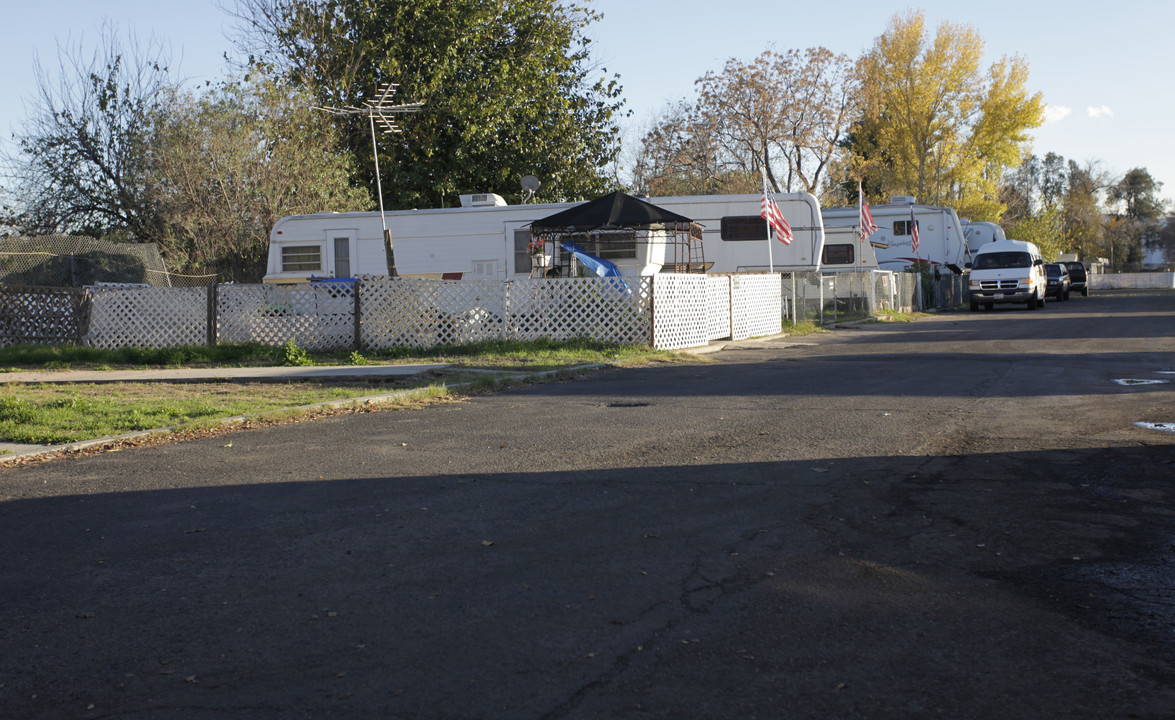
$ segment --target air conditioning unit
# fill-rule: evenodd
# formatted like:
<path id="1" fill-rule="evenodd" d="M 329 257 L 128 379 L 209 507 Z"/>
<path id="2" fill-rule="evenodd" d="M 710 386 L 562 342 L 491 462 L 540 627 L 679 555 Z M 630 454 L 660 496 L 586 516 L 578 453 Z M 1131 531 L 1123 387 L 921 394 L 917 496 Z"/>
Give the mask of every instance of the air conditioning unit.
<path id="1" fill-rule="evenodd" d="M 914 196 L 894 196 L 890 198 L 890 205 L 911 205 L 916 204 L 916 200 Z"/>
<path id="2" fill-rule="evenodd" d="M 482 193 L 478 194 L 460 195 L 461 207 L 478 207 L 505 206 L 507 203 L 504 198 L 496 194 L 490 193 Z"/>

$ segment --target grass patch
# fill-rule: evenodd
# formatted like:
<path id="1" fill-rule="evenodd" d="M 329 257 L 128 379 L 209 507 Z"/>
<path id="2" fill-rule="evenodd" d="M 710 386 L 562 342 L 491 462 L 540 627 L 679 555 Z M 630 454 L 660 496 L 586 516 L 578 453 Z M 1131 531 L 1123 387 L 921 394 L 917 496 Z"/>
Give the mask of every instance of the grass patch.
<path id="1" fill-rule="evenodd" d="M 97 370 L 161 367 L 237 367 L 271 365 L 353 365 L 419 363 L 451 365 L 442 371 L 374 383 L 301 382 L 289 383 L 207 383 L 5 384 L 0 399 L 0 441 L 34 444 L 61 444 L 166 427 L 184 431 L 218 424 L 226 418 L 241 416 L 273 418 L 288 415 L 299 417 L 315 413 L 290 408 L 414 388 L 413 402 L 445 396 L 448 391 L 435 383 L 469 383 L 469 391 L 478 392 L 519 380 L 513 373 L 556 370 L 597 363 L 705 362 L 685 354 L 583 340 L 564 342 L 541 340 L 530 342 L 489 342 L 463 346 L 342 353 L 310 353 L 291 341 L 282 346 L 251 344 L 146 349 L 132 348 L 109 350 L 82 347 L 18 346 L 0 348 L 0 367 L 16 370 L 55 368 Z"/>
<path id="2" fill-rule="evenodd" d="M 920 318 L 927 317 L 927 313 L 919 312 L 880 311 L 874 316 L 879 320 L 887 322 L 909 322 Z"/>
<path id="3" fill-rule="evenodd" d="M 493 341 L 457 346 L 439 346 L 424 352 L 410 347 L 371 352 L 370 356 L 373 360 L 445 363 L 460 367 L 481 368 L 497 368 L 536 371 L 555 369 L 584 364 L 636 361 L 658 362 L 676 362 L 688 360 L 688 356 L 675 352 L 654 350 L 646 346 L 609 344 L 585 339 L 575 339 L 563 342 L 545 339 L 532 341 Z"/>
<path id="4" fill-rule="evenodd" d="M 241 415 L 261 416 L 299 406 L 387 393 L 395 389 L 386 385 L 331 385 L 320 383 L 214 383 L 192 384 L 151 383 L 145 384 L 18 385 L 10 383 L 4 386 L 4 395 L 0 397 L 0 441 L 35 444 L 59 444 L 166 427 L 185 428 Z M 426 397 L 444 394 L 443 388 L 421 391 Z"/>
<path id="5" fill-rule="evenodd" d="M 794 323 L 789 320 L 785 320 L 782 324 L 782 332 L 790 336 L 801 336 L 827 332 L 825 329 L 818 324 L 809 322 Z"/>
<path id="6" fill-rule="evenodd" d="M 0 348 L 0 367 L 15 369 L 107 369 L 134 367 L 182 367 L 282 365 L 286 348 L 250 343 L 218 345 L 214 347 L 188 346 L 155 349 L 149 348 L 130 348 L 104 349 L 76 346 L 19 345 Z"/>
<path id="7" fill-rule="evenodd" d="M 302 349 L 293 339 L 280 347 L 255 344 L 224 344 L 213 347 L 185 346 L 162 349 L 124 348 L 111 350 L 71 346 L 43 346 L 25 345 L 0 348 L 0 367 L 11 370 L 82 369 L 86 370 L 162 367 L 220 367 L 445 363 L 462 367 L 485 368 L 508 368 L 527 371 L 555 369 L 579 364 L 641 360 L 675 362 L 687 359 L 686 355 L 637 345 L 621 345 L 578 339 L 562 342 L 544 339 L 526 342 L 494 341 L 458 346 L 440 346 L 428 349 L 406 348 L 361 352 L 315 353 Z"/>

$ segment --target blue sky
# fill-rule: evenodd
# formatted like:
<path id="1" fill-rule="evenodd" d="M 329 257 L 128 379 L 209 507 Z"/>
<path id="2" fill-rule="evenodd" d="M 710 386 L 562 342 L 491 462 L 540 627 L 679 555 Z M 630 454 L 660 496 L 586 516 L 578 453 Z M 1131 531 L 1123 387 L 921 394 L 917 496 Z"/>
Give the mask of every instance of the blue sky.
<path id="1" fill-rule="evenodd" d="M 1040 155 L 1052 151 L 1079 162 L 1100 161 L 1107 170 L 1120 174 L 1134 167 L 1146 167 L 1163 184 L 1162 198 L 1175 197 L 1175 147 L 1168 128 L 1175 113 L 1175 94 L 1170 91 L 1171 74 L 1175 71 L 1175 45 L 1168 36 L 1175 23 L 1175 4 L 1124 0 L 1113 3 L 990 0 L 982 3 L 937 0 L 918 2 L 932 27 L 943 21 L 971 24 L 985 40 L 986 65 L 1004 55 L 1021 54 L 1031 66 L 1030 89 L 1042 91 L 1051 119 L 1035 132 L 1033 151 Z M 759 0 L 589 0 L 605 17 L 589 30 L 598 62 L 611 73 L 619 73 L 632 118 L 625 120 L 626 136 L 635 140 L 660 109 L 675 99 L 692 97 L 694 81 L 707 72 L 720 70 L 727 58 L 751 59 L 766 50 L 821 46 L 855 57 L 870 48 L 895 12 L 904 12 L 910 5 L 847 0 L 836 3 L 788 3 Z M 223 54 L 231 48 L 224 36 L 232 21 L 212 0 L 165 3 L 154 0 L 39 0 L 1 0 L 9 33 L 0 48 L 0 62 L 6 71 L 0 76 L 0 132 L 6 143 L 24 115 L 22 101 L 34 94 L 33 58 L 38 55 L 45 69 L 56 73 L 58 43 L 69 45 L 83 39 L 93 44 L 105 19 L 140 37 L 153 37 L 169 44 L 182 76 L 198 81 L 217 78 L 224 70 Z"/>

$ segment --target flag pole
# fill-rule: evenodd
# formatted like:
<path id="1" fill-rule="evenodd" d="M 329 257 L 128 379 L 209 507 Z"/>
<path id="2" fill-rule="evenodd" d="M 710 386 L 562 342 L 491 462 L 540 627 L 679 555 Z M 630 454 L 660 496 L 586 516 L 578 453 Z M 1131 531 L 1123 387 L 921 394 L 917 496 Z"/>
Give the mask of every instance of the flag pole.
<path id="1" fill-rule="evenodd" d="M 767 227 L 768 250 L 769 260 L 769 272 L 774 273 L 773 262 L 773 224 L 765 219 Z M 761 173 L 763 181 L 763 185 L 764 199 L 769 191 L 769 185 L 765 166 L 761 166 Z"/>

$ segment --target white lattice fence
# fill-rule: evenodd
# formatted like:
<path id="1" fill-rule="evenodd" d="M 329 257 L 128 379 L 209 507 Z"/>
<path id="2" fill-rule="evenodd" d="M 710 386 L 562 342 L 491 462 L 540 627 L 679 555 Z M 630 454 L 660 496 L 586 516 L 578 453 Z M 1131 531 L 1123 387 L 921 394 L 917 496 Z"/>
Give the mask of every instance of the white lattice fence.
<path id="1" fill-rule="evenodd" d="M 731 340 L 737 340 L 779 333 L 782 329 L 781 306 L 781 276 L 775 272 L 765 274 L 749 274 L 733 276 L 731 292 L 732 323 Z"/>
<path id="2" fill-rule="evenodd" d="M 296 285 L 222 285 L 217 288 L 218 343 L 257 343 L 269 345 L 281 345 L 292 339 L 302 348 L 315 351 L 331 351 L 351 348 L 354 344 L 354 291 L 352 283 L 313 283 Z"/>
<path id="3" fill-rule="evenodd" d="M 732 276 L 728 275 L 707 276 L 705 308 L 706 313 L 707 341 L 731 337 L 731 292 Z"/>
<path id="4" fill-rule="evenodd" d="M 651 294 L 651 281 L 648 277 L 628 278 L 563 278 L 520 280 L 509 282 L 509 337 L 520 340 L 531 340 L 543 337 L 559 341 L 582 337 L 604 342 L 627 344 L 646 344 L 650 342 L 651 330 L 649 306 Z"/>
<path id="5" fill-rule="evenodd" d="M 709 340 L 709 326 L 707 318 L 707 278 L 702 275 L 680 274 L 658 274 L 654 280 L 653 346 L 659 349 L 678 349 L 705 345 Z"/>
<path id="6" fill-rule="evenodd" d="M 91 304 L 89 331 L 82 339 L 84 345 L 108 349 L 123 347 L 160 348 L 188 345 L 204 345 L 207 341 L 207 290 L 203 288 L 161 288 L 147 287 L 113 288 L 92 287 L 86 289 Z"/>
<path id="7" fill-rule="evenodd" d="M 441 345 L 464 344 L 502 338 L 505 314 L 505 286 L 498 280 L 459 281 L 398 278 L 378 278 L 363 282 L 360 293 L 362 320 L 361 326 L 362 346 L 375 349 L 404 346 L 425 348 Z"/>

